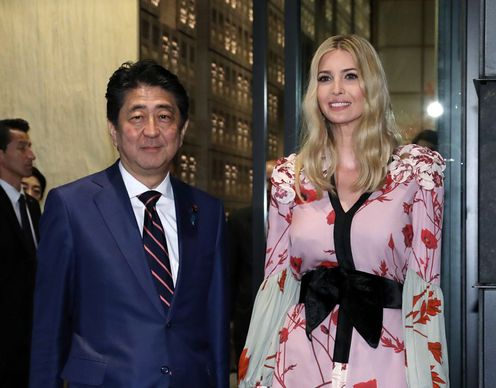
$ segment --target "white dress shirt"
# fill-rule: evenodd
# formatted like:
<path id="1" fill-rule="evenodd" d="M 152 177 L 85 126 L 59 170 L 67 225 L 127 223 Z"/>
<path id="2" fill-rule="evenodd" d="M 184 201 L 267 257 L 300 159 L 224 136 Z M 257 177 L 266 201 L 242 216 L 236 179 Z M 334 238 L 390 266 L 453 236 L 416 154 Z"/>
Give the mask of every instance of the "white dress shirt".
<path id="1" fill-rule="evenodd" d="M 173 280 L 175 286 L 177 277 L 179 265 L 178 244 L 176 213 L 174 197 L 169 174 L 165 178 L 154 190 L 162 194 L 156 204 L 156 209 L 165 232 Z M 143 233 L 144 216 L 145 206 L 138 197 L 141 193 L 151 190 L 131 175 L 119 161 L 119 168 L 130 199 L 136 220 L 141 234 Z"/>
<path id="2" fill-rule="evenodd" d="M 0 185 L 6 193 L 11 202 L 18 221 L 21 228 L 22 228 L 22 222 L 20 210 L 19 200 L 22 193 L 26 199 L 26 195 L 23 189 L 21 193 L 14 187 L 4 180 L 0 178 Z M 27 205 L 27 199 L 26 202 L 26 209 L 30 225 L 30 229 L 33 239 L 36 249 L 37 247 L 37 240 L 34 231 L 33 223 L 29 209 Z"/>

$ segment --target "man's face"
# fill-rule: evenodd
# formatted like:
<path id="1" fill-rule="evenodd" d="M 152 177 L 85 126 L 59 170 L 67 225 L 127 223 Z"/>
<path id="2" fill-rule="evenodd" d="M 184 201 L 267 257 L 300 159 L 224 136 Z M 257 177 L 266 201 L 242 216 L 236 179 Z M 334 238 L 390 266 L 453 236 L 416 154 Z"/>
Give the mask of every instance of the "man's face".
<path id="1" fill-rule="evenodd" d="M 183 127 L 179 128 L 181 117 L 174 96 L 170 93 L 157 86 L 141 85 L 135 89 L 129 90 L 125 96 L 123 105 L 119 112 L 117 129 L 113 124 L 109 122 L 109 129 L 114 144 L 118 149 L 123 166 L 137 179 L 148 187 L 152 188 L 159 184 L 165 177 L 170 169 L 172 160 L 182 143 L 187 126 L 186 122 Z"/>
<path id="2" fill-rule="evenodd" d="M 14 129 L 10 129 L 10 138 L 11 140 L 5 151 L 0 150 L 0 173 L 2 178 L 13 186 L 19 189 L 21 180 L 24 177 L 32 175 L 33 160 L 35 160 L 35 156 L 31 148 L 31 142 L 28 134 L 22 131 Z"/>
<path id="3" fill-rule="evenodd" d="M 22 178 L 21 184 L 24 191 L 26 193 L 31 196 L 35 198 L 36 200 L 41 201 L 41 185 L 39 181 L 35 176 L 31 175 L 32 176 Z"/>

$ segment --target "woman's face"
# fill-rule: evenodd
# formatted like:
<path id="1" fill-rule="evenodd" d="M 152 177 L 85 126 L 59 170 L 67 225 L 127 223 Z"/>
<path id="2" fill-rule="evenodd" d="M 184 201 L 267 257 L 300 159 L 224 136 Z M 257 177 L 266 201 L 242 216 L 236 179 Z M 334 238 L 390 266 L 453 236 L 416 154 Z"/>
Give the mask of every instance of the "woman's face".
<path id="1" fill-rule="evenodd" d="M 357 65 L 350 53 L 344 50 L 336 49 L 325 54 L 320 60 L 319 65 L 317 79 L 317 98 L 319 107 L 322 113 L 335 129 L 348 130 L 353 131 L 359 124 L 364 111 L 365 98 L 364 93 L 360 85 L 360 76 Z"/>

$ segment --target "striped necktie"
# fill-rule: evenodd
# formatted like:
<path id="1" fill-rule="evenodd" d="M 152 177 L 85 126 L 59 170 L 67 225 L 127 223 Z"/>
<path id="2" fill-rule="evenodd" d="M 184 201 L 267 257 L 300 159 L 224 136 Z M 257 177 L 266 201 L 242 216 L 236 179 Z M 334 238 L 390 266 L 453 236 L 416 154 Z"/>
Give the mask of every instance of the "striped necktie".
<path id="1" fill-rule="evenodd" d="M 170 306 L 174 291 L 174 286 L 165 235 L 164 230 L 156 209 L 156 204 L 162 193 L 153 190 L 145 192 L 138 196 L 140 200 L 145 206 L 143 234 L 143 240 L 144 248 L 149 264 L 152 275 L 161 301 L 166 312 Z"/>

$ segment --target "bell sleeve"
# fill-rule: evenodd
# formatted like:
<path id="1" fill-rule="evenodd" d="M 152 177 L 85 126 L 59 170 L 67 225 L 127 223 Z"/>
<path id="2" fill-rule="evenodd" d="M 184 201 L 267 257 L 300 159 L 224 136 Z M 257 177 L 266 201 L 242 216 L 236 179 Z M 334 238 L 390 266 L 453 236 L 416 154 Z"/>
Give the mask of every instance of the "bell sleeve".
<path id="1" fill-rule="evenodd" d="M 443 179 L 444 161 L 438 153 L 419 147 L 411 149 L 413 162 L 414 178 L 418 187 L 411 210 L 411 224 L 404 227 L 406 245 L 410 252 L 406 277 L 404 285 L 402 310 L 403 315 L 408 387 L 449 387 L 449 379 L 448 358 L 444 319 L 444 301 L 440 283 L 441 238 L 442 232 L 443 200 Z"/>

